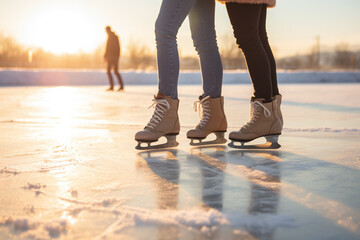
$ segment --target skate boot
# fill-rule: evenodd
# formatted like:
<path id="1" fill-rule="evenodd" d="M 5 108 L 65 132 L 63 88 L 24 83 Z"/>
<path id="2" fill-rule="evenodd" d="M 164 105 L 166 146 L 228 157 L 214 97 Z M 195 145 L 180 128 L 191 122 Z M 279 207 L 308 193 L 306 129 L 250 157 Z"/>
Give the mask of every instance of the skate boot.
<path id="1" fill-rule="evenodd" d="M 276 103 L 276 111 L 277 115 L 276 113 L 277 117 L 280 119 L 281 127 L 281 131 L 283 127 L 283 119 L 281 111 L 281 107 L 280 107 L 282 100 L 282 95 L 278 94 L 280 95 L 276 95 L 275 97 Z"/>
<path id="2" fill-rule="evenodd" d="M 226 142 L 224 135 L 227 129 L 227 122 L 224 111 L 224 97 L 212 98 L 209 96 L 203 98 L 200 96 L 198 101 L 194 102 L 194 107 L 195 111 L 199 110 L 200 121 L 198 125 L 194 129 L 187 131 L 187 138 L 191 139 L 190 145 L 194 146 L 212 144 L 221 144 Z M 202 142 L 210 133 L 214 133 L 216 136 L 216 140 Z"/>
<path id="3" fill-rule="evenodd" d="M 231 147 L 245 149 L 254 149 L 258 148 L 271 149 L 275 149 L 281 147 L 278 143 L 278 138 L 281 133 L 282 128 L 280 119 L 277 115 L 277 101 L 273 100 L 272 102 L 264 103 L 262 99 L 254 99 L 251 103 L 250 118 L 249 122 L 242 127 L 239 131 L 235 131 L 230 133 L 229 137 L 232 142 L 227 146 Z M 244 146 L 244 142 L 245 143 L 261 137 L 265 137 L 267 142 L 265 144 L 248 146 Z M 240 142 L 242 146 L 235 145 L 235 142 Z"/>
<path id="4" fill-rule="evenodd" d="M 144 149 L 148 149 L 161 148 L 174 147 L 178 145 L 178 143 L 175 136 L 179 134 L 180 127 L 178 113 L 179 99 L 173 99 L 169 96 L 165 96 L 164 94 L 159 92 L 154 98 L 153 101 L 154 101 L 153 105 L 155 109 L 152 117 L 149 122 L 142 131 L 137 132 L 135 136 L 135 140 L 139 143 L 135 148 L 140 150 Z M 155 142 L 164 135 L 167 139 L 167 143 L 151 146 L 151 143 Z M 140 145 L 145 142 L 147 145 L 145 148 Z"/>

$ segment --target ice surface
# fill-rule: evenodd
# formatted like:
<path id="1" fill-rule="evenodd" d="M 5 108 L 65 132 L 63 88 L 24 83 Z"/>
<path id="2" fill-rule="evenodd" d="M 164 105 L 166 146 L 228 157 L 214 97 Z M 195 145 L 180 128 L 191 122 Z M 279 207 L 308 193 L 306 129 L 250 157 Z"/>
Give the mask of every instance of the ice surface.
<path id="1" fill-rule="evenodd" d="M 172 149 L 140 151 L 135 150 L 134 134 L 144 126 L 152 115 L 152 109 L 147 109 L 156 90 L 156 86 L 126 86 L 125 92 L 105 92 L 105 86 L 63 87 L 1 87 L 0 93 L 0 239 L 360 239 L 360 147 L 360 84 L 282 84 L 280 88 L 283 95 L 282 107 L 285 124 L 280 140 L 281 148 L 277 150 L 244 150 L 232 149 L 224 145 L 208 147 L 191 147 L 185 133 L 198 122 L 198 115 L 192 109 L 193 103 L 202 90 L 200 85 L 183 85 L 179 87 L 181 132 L 178 138 L 180 145 Z M 229 125 L 228 133 L 239 128 L 248 118 L 251 84 L 233 85 L 224 85 L 225 107 Z"/>

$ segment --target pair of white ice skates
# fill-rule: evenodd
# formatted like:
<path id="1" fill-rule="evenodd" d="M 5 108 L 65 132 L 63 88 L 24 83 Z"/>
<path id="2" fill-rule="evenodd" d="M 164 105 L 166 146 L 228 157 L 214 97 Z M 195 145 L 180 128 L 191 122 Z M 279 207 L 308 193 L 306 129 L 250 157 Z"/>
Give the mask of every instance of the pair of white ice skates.
<path id="1" fill-rule="evenodd" d="M 231 132 L 229 137 L 232 141 L 228 146 L 236 148 L 247 148 L 243 143 L 248 142 L 260 137 L 266 137 L 267 144 L 255 146 L 261 148 L 279 148 L 278 137 L 281 133 L 283 123 L 280 109 L 281 99 L 281 95 L 277 95 L 272 102 L 267 103 L 263 103 L 263 99 L 255 99 L 251 102 L 250 121 L 238 131 Z M 143 130 L 136 133 L 135 140 L 139 143 L 135 148 L 140 150 L 144 149 L 165 148 L 176 147 L 178 143 L 175 136 L 179 134 L 180 128 L 178 113 L 179 100 L 172 98 L 161 93 L 159 93 L 153 98 L 155 110 L 153 116 Z M 190 145 L 195 146 L 213 144 L 222 144 L 228 141 L 224 138 L 224 134 L 227 130 L 227 122 L 224 110 L 224 97 L 212 98 L 208 96 L 200 99 L 194 104 L 195 110 L 199 110 L 200 116 L 200 122 L 195 128 L 188 131 L 186 136 L 191 140 Z M 168 141 L 164 144 L 152 145 L 151 144 L 158 141 L 163 135 Z M 216 139 L 211 141 L 202 141 L 212 133 L 216 134 Z M 240 146 L 234 143 L 241 142 Z"/>

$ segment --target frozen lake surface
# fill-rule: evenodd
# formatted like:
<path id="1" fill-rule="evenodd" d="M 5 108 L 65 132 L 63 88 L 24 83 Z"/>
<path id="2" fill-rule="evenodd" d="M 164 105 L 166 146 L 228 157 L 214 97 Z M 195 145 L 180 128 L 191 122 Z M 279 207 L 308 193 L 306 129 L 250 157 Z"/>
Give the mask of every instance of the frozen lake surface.
<path id="1" fill-rule="evenodd" d="M 106 86 L 62 87 L 0 87 L 0 239 L 243 239 L 360 239 L 360 84 L 285 84 L 280 86 L 283 96 L 284 130 L 279 141 L 282 146 L 279 150 L 236 150 L 223 145 L 208 147 L 190 147 L 185 132 L 198 123 L 198 115 L 192 109 L 193 103 L 201 92 L 201 85 L 179 86 L 181 132 L 177 140 L 181 143 L 177 148 L 160 150 L 140 151 L 135 150 L 134 134 L 143 128 L 152 115 L 153 109 L 148 109 L 157 86 L 127 86 L 125 92 L 104 92 Z M 230 131 L 236 130 L 248 120 L 251 85 L 224 85 L 225 106 L 229 127 L 226 137 Z"/>

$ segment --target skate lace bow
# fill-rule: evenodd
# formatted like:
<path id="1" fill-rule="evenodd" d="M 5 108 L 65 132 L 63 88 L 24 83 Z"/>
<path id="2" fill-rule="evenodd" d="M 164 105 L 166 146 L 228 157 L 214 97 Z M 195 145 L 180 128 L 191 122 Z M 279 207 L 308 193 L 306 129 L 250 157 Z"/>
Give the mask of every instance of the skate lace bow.
<path id="1" fill-rule="evenodd" d="M 208 121 L 210 117 L 210 101 L 206 101 L 211 97 L 207 96 L 201 100 L 195 101 L 194 104 L 194 111 L 199 113 L 200 121 L 199 125 L 203 127 Z"/>
<path id="2" fill-rule="evenodd" d="M 240 129 L 246 130 L 244 129 L 246 129 L 255 123 L 259 116 L 261 108 L 262 108 L 264 112 L 264 116 L 267 118 L 271 116 L 271 113 L 261 102 L 257 101 L 253 101 L 255 102 L 251 102 L 251 108 L 253 109 L 251 112 L 251 118 L 249 122 Z"/>
<path id="3" fill-rule="evenodd" d="M 166 112 L 170 109 L 170 105 L 166 99 L 153 99 L 153 104 L 148 108 L 154 107 L 155 109 L 155 110 L 152 117 L 146 127 L 149 128 L 153 129 L 161 120 L 164 116 Z"/>

